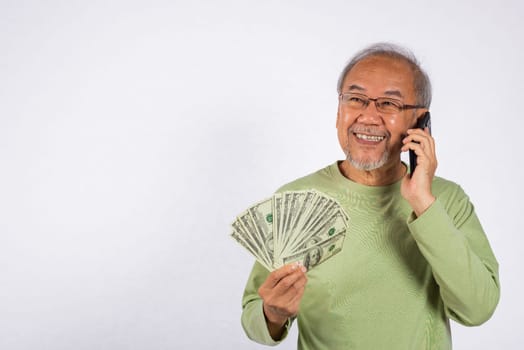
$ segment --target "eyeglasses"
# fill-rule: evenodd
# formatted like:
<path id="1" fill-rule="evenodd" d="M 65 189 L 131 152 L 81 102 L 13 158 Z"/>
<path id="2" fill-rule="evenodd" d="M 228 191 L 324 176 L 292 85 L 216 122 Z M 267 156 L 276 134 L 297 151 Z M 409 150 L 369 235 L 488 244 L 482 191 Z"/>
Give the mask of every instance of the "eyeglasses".
<path id="1" fill-rule="evenodd" d="M 401 112 L 403 110 L 409 109 L 424 108 L 424 106 L 418 105 L 410 105 L 404 104 L 398 100 L 385 97 L 371 98 L 365 95 L 356 93 L 341 93 L 339 96 L 340 102 L 346 105 L 350 108 L 361 110 L 366 109 L 371 101 L 373 101 L 378 111 L 385 113 L 392 114 Z"/>

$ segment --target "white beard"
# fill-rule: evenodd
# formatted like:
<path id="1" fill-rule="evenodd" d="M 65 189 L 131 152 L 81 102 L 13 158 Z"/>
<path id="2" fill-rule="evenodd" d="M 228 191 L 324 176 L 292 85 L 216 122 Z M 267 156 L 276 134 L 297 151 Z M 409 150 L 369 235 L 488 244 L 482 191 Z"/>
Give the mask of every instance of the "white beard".
<path id="1" fill-rule="evenodd" d="M 351 152 L 346 148 L 346 158 L 349 163 L 358 170 L 369 171 L 377 169 L 385 165 L 389 159 L 389 154 L 390 156 L 389 150 L 385 150 L 382 155 L 380 159 L 376 161 L 372 161 L 364 159 L 355 159 L 351 156 Z"/>
<path id="2" fill-rule="evenodd" d="M 386 164 L 390 157 L 390 151 L 387 146 L 380 158 L 380 159 L 376 161 L 372 161 L 368 159 L 356 159 L 352 157 L 349 145 L 350 144 L 346 144 L 345 152 L 347 161 L 354 167 L 359 170 L 368 171 L 378 169 Z M 355 132 L 367 132 L 372 134 L 376 133 L 372 128 L 368 128 L 359 126 L 353 126 L 348 129 L 348 143 L 350 135 Z M 388 142 L 390 136 L 388 133 L 386 136 L 385 142 Z"/>

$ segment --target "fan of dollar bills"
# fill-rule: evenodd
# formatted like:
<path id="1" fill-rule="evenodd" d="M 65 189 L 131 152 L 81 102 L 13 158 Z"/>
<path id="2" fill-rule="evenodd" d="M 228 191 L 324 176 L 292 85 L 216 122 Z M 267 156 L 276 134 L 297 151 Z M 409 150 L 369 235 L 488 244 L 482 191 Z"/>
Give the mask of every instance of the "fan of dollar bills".
<path id="1" fill-rule="evenodd" d="M 232 231 L 231 236 L 246 249 L 268 270 L 272 271 L 286 264 L 301 261 L 308 270 L 341 251 L 348 226 L 349 218 L 336 200 L 316 190 L 307 190 L 303 191 L 291 191 L 274 194 L 271 198 L 262 201 L 250 207 L 244 212 L 240 214 L 232 224 Z"/>

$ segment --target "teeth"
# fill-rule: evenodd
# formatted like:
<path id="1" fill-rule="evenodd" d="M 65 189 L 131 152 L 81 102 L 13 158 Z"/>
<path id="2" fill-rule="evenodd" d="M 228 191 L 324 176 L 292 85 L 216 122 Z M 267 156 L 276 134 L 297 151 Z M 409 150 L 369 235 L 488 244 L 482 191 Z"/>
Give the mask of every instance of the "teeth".
<path id="1" fill-rule="evenodd" d="M 369 135 L 363 134 L 357 134 L 359 133 L 355 134 L 357 138 L 368 141 L 372 141 L 377 142 L 381 141 L 386 137 L 382 136 Z"/>

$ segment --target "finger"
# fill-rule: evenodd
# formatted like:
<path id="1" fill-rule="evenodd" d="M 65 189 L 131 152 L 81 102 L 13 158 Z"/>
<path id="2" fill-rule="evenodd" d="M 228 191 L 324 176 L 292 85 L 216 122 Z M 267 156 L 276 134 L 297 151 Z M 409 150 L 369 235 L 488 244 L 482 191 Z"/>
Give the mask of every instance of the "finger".
<path id="1" fill-rule="evenodd" d="M 410 146 L 404 147 L 411 143 L 420 144 L 422 149 L 424 150 L 424 154 L 428 157 L 428 159 L 435 163 L 437 162 L 435 142 L 434 138 L 429 134 L 429 128 L 427 128 L 423 131 L 420 129 L 413 129 L 407 133 L 410 134 L 403 139 L 404 146 L 402 147 L 402 151 L 406 151 L 409 149 L 415 149 Z"/>
<path id="2" fill-rule="evenodd" d="M 436 160 L 436 154 L 435 141 L 433 137 L 430 134 L 429 128 L 424 129 L 427 131 L 428 135 L 430 135 L 429 140 L 430 147 L 431 151 L 431 153 Z"/>
<path id="3" fill-rule="evenodd" d="M 417 155 L 418 156 L 420 156 L 424 155 L 425 149 L 424 145 L 421 143 L 412 141 L 412 142 L 407 143 L 402 146 L 401 151 L 405 152 L 406 151 L 410 150 L 414 151 Z"/>
<path id="4" fill-rule="evenodd" d="M 298 279 L 295 283 L 285 290 L 277 290 L 278 287 L 270 291 L 266 290 L 265 292 L 270 292 L 267 294 L 261 295 L 264 301 L 264 304 L 268 311 L 276 315 L 289 317 L 295 314 L 298 310 L 298 306 L 304 292 L 307 280 L 304 273 L 304 275 Z"/>
<path id="5" fill-rule="evenodd" d="M 305 285 L 296 291 L 296 292 L 290 300 L 291 301 L 289 301 L 291 305 L 295 305 L 295 306 L 297 309 L 303 296 L 305 291 Z"/>
<path id="6" fill-rule="evenodd" d="M 269 275 L 264 283 L 267 287 L 272 288 L 278 284 L 280 280 L 291 274 L 302 267 L 302 265 L 298 263 L 293 263 L 284 266 L 274 271 Z"/>
<path id="7" fill-rule="evenodd" d="M 431 152 L 429 153 L 434 154 L 435 152 L 435 145 L 434 138 L 431 136 L 429 127 L 425 127 L 427 128 L 424 128 L 423 133 L 425 135 L 425 139 L 424 137 L 421 142 L 423 142 Z"/>
<path id="8" fill-rule="evenodd" d="M 297 289 L 304 289 L 307 283 L 308 279 L 306 274 L 304 273 L 293 285 L 294 288 Z"/>
<path id="9" fill-rule="evenodd" d="M 274 307 L 280 311 L 284 311 L 288 313 L 296 313 L 301 300 L 304 293 L 307 280 L 304 278 L 298 281 L 289 288 L 276 300 L 274 300 Z"/>
<path id="10" fill-rule="evenodd" d="M 429 128 L 427 127 L 423 129 L 419 128 L 412 128 L 407 130 L 407 133 L 410 134 L 417 133 L 421 134 L 425 134 L 429 135 L 431 134 Z"/>
<path id="11" fill-rule="evenodd" d="M 411 148 L 417 156 L 417 165 L 419 165 L 425 163 L 428 158 L 429 160 L 429 156 L 428 151 L 422 144 L 414 143 L 412 148 Z"/>
<path id="12" fill-rule="evenodd" d="M 435 153 L 435 144 L 434 140 L 429 131 L 429 128 L 426 127 L 424 130 L 420 129 L 409 129 L 407 132 L 408 136 L 403 140 L 404 144 L 410 142 L 418 142 L 422 143 L 426 146 L 431 150 L 431 153 Z"/>
<path id="13" fill-rule="evenodd" d="M 298 294 L 302 294 L 304 290 L 307 283 L 307 278 L 305 274 L 297 279 L 288 287 L 283 287 L 281 291 L 282 291 L 283 295 L 287 297 L 289 301 L 290 300 L 292 299 Z"/>
<path id="14" fill-rule="evenodd" d="M 410 149 L 415 150 L 416 145 L 420 145 L 421 149 L 430 154 L 434 154 L 434 142 L 431 136 L 427 135 L 412 134 L 408 136 L 403 139 L 403 145 L 401 149 L 402 151 L 406 151 Z"/>
<path id="15" fill-rule="evenodd" d="M 417 156 L 416 161 L 417 166 L 415 170 L 415 174 L 424 173 L 429 175 L 433 175 L 436 167 L 436 161 L 428 156 L 426 152 L 422 149 L 421 145 L 415 143 L 412 149 Z"/>
<path id="16" fill-rule="evenodd" d="M 286 296 L 289 292 L 291 296 L 295 293 L 297 289 L 301 289 L 305 284 L 307 280 L 305 273 L 301 270 L 297 269 L 292 273 L 281 279 L 276 285 L 272 285 L 268 282 L 267 284 L 262 284 L 258 291 L 260 296 L 267 301 L 272 300 L 278 304 L 278 300 L 280 300 Z M 286 302 L 291 298 L 288 295 Z"/>
<path id="17" fill-rule="evenodd" d="M 300 287 L 306 284 L 306 275 L 302 270 L 298 269 L 292 273 L 281 279 L 278 283 L 273 289 L 276 294 L 284 294 L 291 289 L 294 291 L 297 286 Z"/>
<path id="18" fill-rule="evenodd" d="M 420 142 L 426 139 L 428 139 L 432 138 L 429 132 L 425 131 L 421 129 L 409 129 L 405 138 L 403 139 L 404 143 L 409 142 Z"/>
<path id="19" fill-rule="evenodd" d="M 305 285 L 296 290 L 296 292 L 292 295 L 290 295 L 290 300 L 289 298 L 288 304 L 293 311 L 298 312 L 299 306 L 305 291 Z"/>

